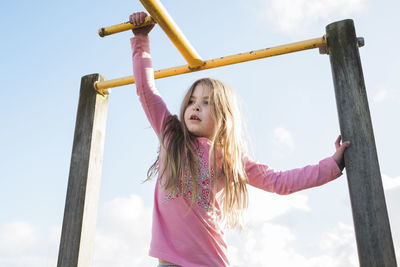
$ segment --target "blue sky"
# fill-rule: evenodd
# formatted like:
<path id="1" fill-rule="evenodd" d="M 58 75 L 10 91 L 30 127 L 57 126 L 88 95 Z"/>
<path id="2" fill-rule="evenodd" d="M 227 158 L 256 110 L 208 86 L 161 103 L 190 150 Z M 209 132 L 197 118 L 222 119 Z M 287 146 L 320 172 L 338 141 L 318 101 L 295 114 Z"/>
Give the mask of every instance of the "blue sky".
<path id="1" fill-rule="evenodd" d="M 0 266 L 15 267 L 54 266 L 57 258 L 79 93 L 80 78 L 86 74 L 100 73 L 108 79 L 132 75 L 132 67 L 129 40 L 131 33 L 127 32 L 105 38 L 98 37 L 96 29 L 126 21 L 131 12 L 143 10 L 139 1 L 73 1 L 4 1 L 0 3 L 2 32 L 0 71 L 2 86 L 0 149 L 1 174 L 0 179 Z M 398 256 L 400 249 L 400 173 L 399 169 L 400 125 L 394 120 L 400 112 L 400 90 L 398 79 L 400 56 L 394 51 L 400 37 L 394 32 L 400 23 L 398 18 L 399 2 L 394 0 L 380 2 L 368 0 L 293 0 L 217 1 L 163 1 L 164 5 L 204 60 L 322 36 L 326 25 L 334 21 L 350 18 L 354 20 L 358 36 L 364 36 L 366 44 L 360 52 L 394 242 Z M 276 169 L 289 169 L 315 163 L 334 153 L 334 141 L 339 133 L 339 128 L 329 58 L 315 49 L 191 74 L 157 80 L 156 84 L 172 112 L 176 113 L 186 89 L 199 77 L 210 76 L 226 82 L 236 90 L 241 100 L 252 151 L 256 159 Z M 227 232 L 233 266 L 240 266 L 323 266 L 357 266 L 357 256 L 346 174 L 337 180 L 322 187 L 299 192 L 289 196 L 279 196 L 250 188 L 251 201 L 248 213 L 248 228 L 243 232 Z M 134 85 L 112 89 L 110 95 L 94 259 L 94 266 L 155 266 L 155 260 L 147 256 L 150 233 L 152 202 L 154 182 L 142 184 L 148 167 L 156 157 L 157 139 L 149 126 L 136 96 Z M 184 59 L 158 26 L 151 32 L 151 46 L 154 68 L 158 69 L 185 64 Z"/>

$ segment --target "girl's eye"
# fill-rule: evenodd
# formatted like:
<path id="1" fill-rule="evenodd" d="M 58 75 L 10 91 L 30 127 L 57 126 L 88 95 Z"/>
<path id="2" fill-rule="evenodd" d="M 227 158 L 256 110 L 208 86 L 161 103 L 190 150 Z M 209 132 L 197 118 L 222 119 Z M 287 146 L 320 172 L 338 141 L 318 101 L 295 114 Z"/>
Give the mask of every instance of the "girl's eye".
<path id="1" fill-rule="evenodd" d="M 209 102 L 207 101 L 202 102 L 206 105 L 208 105 Z"/>
<path id="2" fill-rule="evenodd" d="M 189 100 L 188 105 L 194 104 L 193 103 L 193 101 L 191 100 Z"/>

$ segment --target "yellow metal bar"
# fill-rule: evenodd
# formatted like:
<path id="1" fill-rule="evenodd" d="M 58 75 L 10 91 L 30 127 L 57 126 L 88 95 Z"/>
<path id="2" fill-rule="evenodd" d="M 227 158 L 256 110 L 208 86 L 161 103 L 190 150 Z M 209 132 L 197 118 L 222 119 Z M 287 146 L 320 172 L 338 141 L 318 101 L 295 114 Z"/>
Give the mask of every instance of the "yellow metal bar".
<path id="1" fill-rule="evenodd" d="M 141 0 L 142 4 L 149 13 L 157 22 L 177 48 L 185 59 L 188 64 L 190 68 L 196 68 L 203 65 L 205 63 L 190 43 L 169 14 L 165 8 L 159 0 Z"/>
<path id="2" fill-rule="evenodd" d="M 156 22 L 152 17 L 148 16 L 147 18 L 146 16 L 144 23 L 139 26 L 135 26 L 128 21 L 128 22 L 123 23 L 106 27 L 100 28 L 98 31 L 99 36 L 102 37 L 113 34 L 133 29 L 138 28 L 152 24 L 155 24 Z"/>
<path id="3" fill-rule="evenodd" d="M 280 55 L 294 52 L 316 48 L 326 47 L 326 41 L 325 36 L 322 37 L 278 46 L 274 47 L 251 51 L 234 55 L 208 60 L 201 66 L 199 68 L 193 69 L 186 65 L 179 66 L 160 70 L 154 72 L 155 79 L 173 76 L 197 71 L 219 67 L 239 63 L 258 59 Z M 131 76 L 95 83 L 95 89 L 98 91 L 134 83 L 134 77 Z"/>

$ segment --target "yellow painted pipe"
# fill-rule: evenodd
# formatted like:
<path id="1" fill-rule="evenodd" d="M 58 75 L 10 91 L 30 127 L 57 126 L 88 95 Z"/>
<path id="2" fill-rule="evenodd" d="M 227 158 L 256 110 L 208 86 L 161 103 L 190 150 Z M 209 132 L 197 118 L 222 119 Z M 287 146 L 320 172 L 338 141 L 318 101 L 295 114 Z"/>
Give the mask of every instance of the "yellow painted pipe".
<path id="1" fill-rule="evenodd" d="M 203 65 L 204 61 L 192 46 L 185 36 L 181 31 L 173 19 L 159 0 L 141 0 L 142 4 L 152 17 L 156 20 L 159 25 L 167 35 L 177 48 L 185 59 L 188 64 L 190 68 L 196 68 Z"/>
<path id="2" fill-rule="evenodd" d="M 147 16 L 149 17 L 146 17 L 144 23 L 139 26 L 135 26 L 128 21 L 128 22 L 123 23 L 106 27 L 100 28 L 98 31 L 99 36 L 102 37 L 121 32 L 133 29 L 138 28 L 152 24 L 155 24 L 156 22 L 151 16 Z"/>
<path id="3" fill-rule="evenodd" d="M 254 60 L 269 57 L 305 50 L 316 48 L 326 48 L 326 40 L 324 35 L 323 37 L 287 44 L 274 47 L 251 51 L 234 55 L 208 60 L 201 66 L 199 68 L 193 69 L 186 65 L 179 66 L 155 71 L 154 76 L 155 79 L 168 77 L 193 72 L 208 69 L 229 65 Z M 135 82 L 133 76 L 126 77 L 100 82 L 96 82 L 94 86 L 98 92 L 104 92 L 107 88 L 111 88 L 131 84 Z"/>

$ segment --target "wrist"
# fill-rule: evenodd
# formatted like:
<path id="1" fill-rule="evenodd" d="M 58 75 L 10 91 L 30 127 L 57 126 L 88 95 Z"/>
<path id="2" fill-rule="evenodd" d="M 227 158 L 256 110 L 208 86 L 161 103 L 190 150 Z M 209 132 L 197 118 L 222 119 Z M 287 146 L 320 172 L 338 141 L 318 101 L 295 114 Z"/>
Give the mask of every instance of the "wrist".
<path id="1" fill-rule="evenodd" d="M 134 31 L 133 34 L 134 32 L 134 36 L 148 36 L 148 33 L 138 32 L 135 33 Z"/>
<path id="2" fill-rule="evenodd" d="M 149 35 L 147 34 L 135 34 L 133 38 L 138 40 L 145 41 L 149 39 Z"/>
<path id="3" fill-rule="evenodd" d="M 345 166 L 344 165 L 344 160 L 343 156 L 339 158 L 335 153 L 332 157 L 337 165 L 342 172 Z"/>

